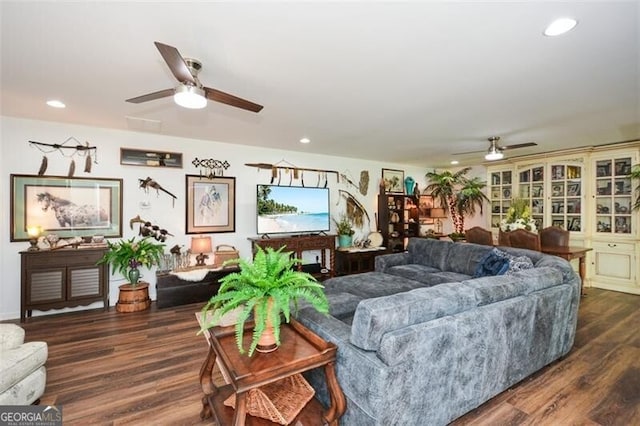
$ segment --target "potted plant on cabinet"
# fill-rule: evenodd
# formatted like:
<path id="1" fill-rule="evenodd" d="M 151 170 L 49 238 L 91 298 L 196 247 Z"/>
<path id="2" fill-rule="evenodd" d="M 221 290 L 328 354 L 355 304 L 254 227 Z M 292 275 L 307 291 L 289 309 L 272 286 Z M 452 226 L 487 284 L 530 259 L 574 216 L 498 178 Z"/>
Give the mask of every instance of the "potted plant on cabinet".
<path id="1" fill-rule="evenodd" d="M 202 318 L 208 319 L 202 325 L 201 332 L 217 325 L 218 320 L 227 313 L 240 307 L 235 328 L 236 340 L 240 353 L 245 353 L 243 341 L 245 323 L 252 313 L 254 321 L 253 334 L 248 353 L 250 357 L 256 349 L 260 352 L 270 352 L 277 349 L 280 344 L 280 326 L 283 314 L 285 322 L 289 323 L 291 304 L 297 309 L 298 299 L 303 299 L 321 313 L 328 313 L 328 302 L 323 290 L 323 286 L 311 275 L 305 272 L 298 271 L 296 267 L 302 260 L 291 257 L 292 252 L 284 252 L 284 246 L 277 251 L 271 248 L 258 248 L 252 263 L 244 259 L 233 259 L 226 261 L 223 265 L 238 264 L 241 271 L 227 275 L 220 280 L 221 285 L 218 291 L 202 309 Z M 207 315 L 212 310 L 216 311 L 214 315 Z"/>
<path id="2" fill-rule="evenodd" d="M 342 248 L 351 247 L 353 242 L 353 236 L 355 233 L 352 222 L 347 215 L 342 214 L 339 221 L 333 220 L 336 225 L 337 229 L 338 239 L 338 246 Z"/>
<path id="3" fill-rule="evenodd" d="M 150 305 L 150 300 L 148 292 L 148 283 L 140 282 L 140 267 L 149 268 L 158 264 L 163 253 L 165 245 L 156 243 L 153 239 L 145 237 L 137 241 L 135 236 L 128 240 L 121 240 L 115 243 L 107 242 L 108 250 L 97 264 L 106 263 L 112 266 L 114 272 L 119 272 L 130 282 L 119 286 L 120 293 L 116 308 L 118 312 L 133 312 L 147 309 Z"/>

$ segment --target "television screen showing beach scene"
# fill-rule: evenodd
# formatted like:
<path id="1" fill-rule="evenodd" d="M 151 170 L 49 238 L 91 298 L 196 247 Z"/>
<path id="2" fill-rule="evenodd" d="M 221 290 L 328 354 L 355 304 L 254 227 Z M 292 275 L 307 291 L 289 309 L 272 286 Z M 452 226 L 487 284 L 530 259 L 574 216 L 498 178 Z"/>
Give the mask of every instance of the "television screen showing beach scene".
<path id="1" fill-rule="evenodd" d="M 257 185 L 257 234 L 286 233 L 299 233 L 329 231 L 330 227 L 329 204 L 329 190 L 325 188 L 315 188 L 268 185 Z"/>

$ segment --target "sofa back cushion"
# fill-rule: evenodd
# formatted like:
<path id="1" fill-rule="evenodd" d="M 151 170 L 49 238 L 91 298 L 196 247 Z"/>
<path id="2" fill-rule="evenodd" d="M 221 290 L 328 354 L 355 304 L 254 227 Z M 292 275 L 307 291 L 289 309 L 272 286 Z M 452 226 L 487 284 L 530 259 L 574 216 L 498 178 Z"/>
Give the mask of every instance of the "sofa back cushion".
<path id="1" fill-rule="evenodd" d="M 445 267 L 449 253 L 449 248 L 454 244 L 451 242 L 425 238 L 409 238 L 407 249 L 409 256 L 409 263 L 413 263 L 431 267 L 441 270 L 446 270 Z"/>
<path id="2" fill-rule="evenodd" d="M 424 322 L 470 309 L 476 306 L 476 299 L 473 292 L 461 291 L 460 283 L 445 283 L 433 287 L 421 288 L 405 292 L 377 298 L 363 300 L 358 304 L 352 324 L 351 343 L 365 350 L 377 350 L 383 337 L 387 332 L 399 329 L 410 325 Z"/>
<path id="3" fill-rule="evenodd" d="M 475 274 L 477 266 L 486 255 L 492 251 L 494 247 L 467 243 L 451 243 L 447 255 L 444 266 L 441 270 L 459 273 L 472 276 Z"/>

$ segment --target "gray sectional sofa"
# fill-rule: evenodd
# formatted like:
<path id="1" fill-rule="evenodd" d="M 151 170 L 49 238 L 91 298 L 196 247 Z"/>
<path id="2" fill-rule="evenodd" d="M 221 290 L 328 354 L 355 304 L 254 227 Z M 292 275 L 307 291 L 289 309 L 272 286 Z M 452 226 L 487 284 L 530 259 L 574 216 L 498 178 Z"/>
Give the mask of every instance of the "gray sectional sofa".
<path id="1" fill-rule="evenodd" d="M 328 317 L 308 307 L 300 308 L 297 319 L 325 339 L 338 344 L 337 377 L 347 399 L 347 410 L 340 423 L 344 425 L 444 425 L 480 405 L 555 360 L 568 353 L 574 342 L 579 301 L 580 279 L 566 260 L 537 252 L 500 247 L 513 256 L 527 256 L 532 262 L 532 268 L 502 275 L 473 278 L 479 263 L 486 262 L 492 247 L 427 239 L 411 238 L 406 252 L 376 257 L 376 271 L 331 279 L 324 282 L 331 309 Z M 314 371 L 308 377 L 322 401 L 328 400 L 322 372 Z"/>

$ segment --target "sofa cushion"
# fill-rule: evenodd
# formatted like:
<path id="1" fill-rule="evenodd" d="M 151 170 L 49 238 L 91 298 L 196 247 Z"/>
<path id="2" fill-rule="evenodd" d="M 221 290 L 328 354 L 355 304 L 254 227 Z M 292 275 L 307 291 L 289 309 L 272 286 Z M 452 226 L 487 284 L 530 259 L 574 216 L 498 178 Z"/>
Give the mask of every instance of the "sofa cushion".
<path id="1" fill-rule="evenodd" d="M 0 353 L 2 353 L 6 350 L 12 349 L 17 347 L 24 342 L 25 331 L 17 325 L 8 323 L 2 323 L 0 326 Z"/>
<path id="2" fill-rule="evenodd" d="M 327 294 L 342 292 L 351 294 L 361 299 L 373 298 L 410 290 L 425 286 L 421 282 L 400 277 L 378 272 L 367 272 L 365 273 L 357 274 L 333 278 L 324 282 L 325 290 Z"/>
<path id="3" fill-rule="evenodd" d="M 5 391 L 0 393 L 0 405 L 23 405 L 32 404 L 41 397 L 44 392 L 46 384 L 46 370 L 44 366 L 42 366 Z"/>
<path id="4" fill-rule="evenodd" d="M 473 292 L 460 292 L 460 283 L 447 283 L 432 287 L 422 288 L 378 298 L 361 301 L 356 310 L 352 326 L 351 343 L 366 350 L 374 350 L 378 349 L 382 337 L 390 331 L 449 315 L 475 307 L 476 301 Z"/>
<path id="5" fill-rule="evenodd" d="M 441 270 L 447 270 L 447 259 L 449 255 L 449 250 L 453 243 L 446 241 L 442 241 L 426 238 L 409 238 L 407 249 L 409 255 L 409 259 L 408 263 L 412 263 L 435 268 Z"/>
<path id="6" fill-rule="evenodd" d="M 15 348 L 7 350 L 3 350 L 0 359 L 0 392 L 3 392 L 22 380 L 36 370 L 46 362 L 48 354 L 47 344 L 44 342 L 27 342 Z"/>
<path id="7" fill-rule="evenodd" d="M 388 268 L 385 273 L 399 277 L 401 277 L 420 282 L 428 286 L 453 281 L 453 280 L 433 275 L 442 271 L 439 269 L 425 265 L 415 264 L 409 264 L 407 265 L 399 265 Z"/>
<path id="8" fill-rule="evenodd" d="M 494 249 L 490 246 L 479 245 L 466 243 L 451 243 L 444 266 L 440 269 L 444 271 L 454 272 L 470 276 L 473 276 L 476 271 L 476 268 L 479 262 L 489 253 Z"/>

